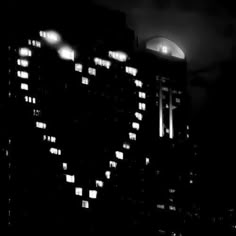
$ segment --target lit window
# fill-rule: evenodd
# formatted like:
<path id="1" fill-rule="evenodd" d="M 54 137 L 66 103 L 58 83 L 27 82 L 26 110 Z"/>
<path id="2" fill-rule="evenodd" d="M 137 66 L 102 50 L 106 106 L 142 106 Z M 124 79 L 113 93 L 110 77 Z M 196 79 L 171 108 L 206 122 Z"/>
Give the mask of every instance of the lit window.
<path id="1" fill-rule="evenodd" d="M 25 101 L 28 102 L 29 102 L 29 97 L 27 96 L 25 96 Z"/>
<path id="2" fill-rule="evenodd" d="M 89 193 L 89 197 L 93 199 L 96 199 L 97 197 L 97 191 L 95 190 L 90 190 Z"/>
<path id="3" fill-rule="evenodd" d="M 18 65 L 24 67 L 28 67 L 29 63 L 27 60 L 22 59 L 18 59 L 17 62 Z"/>
<path id="4" fill-rule="evenodd" d="M 46 129 L 46 123 L 40 122 L 36 122 L 36 127 L 42 129 Z"/>
<path id="5" fill-rule="evenodd" d="M 76 63 L 75 66 L 75 71 L 82 72 L 83 68 L 83 65 L 78 63 Z"/>
<path id="6" fill-rule="evenodd" d="M 136 112 L 135 115 L 136 118 L 141 121 L 143 119 L 143 115 L 140 113 Z"/>
<path id="7" fill-rule="evenodd" d="M 37 41 L 36 40 L 36 45 L 35 46 L 39 48 L 41 48 L 41 42 Z"/>
<path id="8" fill-rule="evenodd" d="M 190 180 L 189 183 L 192 184 L 193 184 L 193 180 Z"/>
<path id="9" fill-rule="evenodd" d="M 138 130 L 140 129 L 140 124 L 136 122 L 133 122 L 132 124 L 132 128 Z"/>
<path id="10" fill-rule="evenodd" d="M 75 176 L 73 175 L 65 175 L 66 177 L 66 182 L 71 183 L 75 183 Z"/>
<path id="11" fill-rule="evenodd" d="M 32 43 L 32 42 L 29 38 L 28 43 L 30 46 Z"/>
<path id="12" fill-rule="evenodd" d="M 150 159 L 148 158 L 145 159 L 145 163 L 147 166 L 150 162 Z"/>
<path id="13" fill-rule="evenodd" d="M 144 103 L 139 103 L 139 110 L 141 110 L 145 111 L 146 109 L 146 104 Z"/>
<path id="14" fill-rule="evenodd" d="M 21 89 L 24 90 L 28 90 L 28 84 L 22 83 L 21 85 Z"/>
<path id="15" fill-rule="evenodd" d="M 44 141 L 47 140 L 47 136 L 45 135 L 43 135 L 43 139 Z"/>
<path id="16" fill-rule="evenodd" d="M 67 170 L 68 168 L 68 164 L 66 163 L 64 163 L 62 164 L 63 170 Z"/>
<path id="17" fill-rule="evenodd" d="M 115 51 L 109 51 L 109 57 L 121 62 L 125 62 L 126 61 L 128 56 L 127 55 L 126 53 L 119 51 L 113 52 Z"/>
<path id="18" fill-rule="evenodd" d="M 22 71 L 17 71 L 17 76 L 21 78 L 28 79 L 29 75 L 28 72 Z"/>
<path id="19" fill-rule="evenodd" d="M 33 109 L 33 115 L 36 116 L 40 116 L 41 111 L 37 109 Z"/>
<path id="20" fill-rule="evenodd" d="M 175 193 L 177 191 L 174 189 L 169 189 L 170 194 L 171 193 Z"/>
<path id="21" fill-rule="evenodd" d="M 99 180 L 96 180 L 96 187 L 103 187 L 104 185 L 103 181 Z"/>
<path id="22" fill-rule="evenodd" d="M 129 136 L 130 140 L 134 140 L 135 142 L 136 138 L 136 134 L 135 133 L 131 133 L 130 131 Z"/>
<path id="23" fill-rule="evenodd" d="M 88 210 L 89 206 L 89 202 L 84 200 L 82 202 L 82 208 L 87 208 Z"/>
<path id="24" fill-rule="evenodd" d="M 174 211 L 176 211 L 176 207 L 172 205 L 170 205 L 169 208 L 169 210 Z"/>
<path id="25" fill-rule="evenodd" d="M 32 98 L 32 103 L 35 104 L 36 103 L 36 99 L 34 98 Z"/>
<path id="26" fill-rule="evenodd" d="M 32 51 L 30 49 L 26 48 L 20 48 L 19 51 L 19 55 L 23 57 L 32 56 Z"/>
<path id="27" fill-rule="evenodd" d="M 111 168 L 116 168 L 117 167 L 117 163 L 113 161 L 111 161 L 110 160 L 109 165 Z"/>
<path id="28" fill-rule="evenodd" d="M 135 82 L 136 87 L 138 87 L 142 88 L 143 84 L 142 81 L 138 80 L 133 81 Z"/>
<path id="29" fill-rule="evenodd" d="M 57 155 L 61 155 L 61 150 L 56 148 L 50 148 L 50 153 L 53 154 Z"/>
<path id="30" fill-rule="evenodd" d="M 98 58 L 94 58 L 94 61 L 96 65 L 99 65 L 107 68 L 108 70 L 110 68 L 111 64 L 111 62 L 109 61 Z"/>
<path id="31" fill-rule="evenodd" d="M 89 84 L 89 79 L 85 77 L 82 77 L 82 84 L 87 85 Z"/>
<path id="32" fill-rule="evenodd" d="M 9 154 L 8 150 L 6 150 L 6 156 L 10 155 Z"/>
<path id="33" fill-rule="evenodd" d="M 160 209 L 165 209 L 165 205 L 163 204 L 157 204 L 157 208 Z"/>
<path id="34" fill-rule="evenodd" d="M 123 152 L 117 151 L 116 151 L 115 154 L 117 159 L 123 160 L 123 155 L 124 157 Z"/>
<path id="35" fill-rule="evenodd" d="M 56 137 L 51 136 L 51 140 L 50 141 L 54 143 L 56 142 Z"/>
<path id="36" fill-rule="evenodd" d="M 170 89 L 166 87 L 162 87 L 162 90 L 168 92 L 169 90 Z"/>
<path id="37" fill-rule="evenodd" d="M 88 69 L 88 73 L 91 75 L 96 76 L 96 69 L 94 68 L 89 67 Z"/>
<path id="38" fill-rule="evenodd" d="M 105 174 L 106 178 L 109 179 L 110 179 L 111 175 L 111 172 L 110 171 L 106 171 Z"/>
<path id="39" fill-rule="evenodd" d="M 66 60 L 70 60 L 74 61 L 75 57 L 75 51 L 71 48 L 68 46 L 62 46 L 58 51 L 59 55 L 61 58 L 62 59 Z"/>
<path id="40" fill-rule="evenodd" d="M 130 149 L 130 144 L 128 143 L 124 143 L 123 146 L 124 149 Z"/>
<path id="41" fill-rule="evenodd" d="M 180 103 L 180 98 L 176 98 L 176 103 Z"/>
<path id="42" fill-rule="evenodd" d="M 40 35 L 40 36 L 44 38 L 47 43 L 52 44 L 57 44 L 61 41 L 61 37 L 58 33 L 54 31 L 51 31 L 43 32 L 41 30 Z"/>
<path id="43" fill-rule="evenodd" d="M 137 69 L 132 67 L 126 67 L 125 69 L 126 73 L 130 74 L 134 76 L 136 76 L 137 72 Z"/>
<path id="44" fill-rule="evenodd" d="M 83 189 L 80 187 L 76 187 L 75 190 L 75 194 L 79 196 L 83 196 Z"/>
<path id="45" fill-rule="evenodd" d="M 146 93 L 144 92 L 139 92 L 139 98 L 141 98 L 145 99 L 146 97 Z"/>
<path id="46" fill-rule="evenodd" d="M 161 52 L 165 54 L 167 54 L 169 51 L 167 46 L 162 46 L 161 48 Z"/>

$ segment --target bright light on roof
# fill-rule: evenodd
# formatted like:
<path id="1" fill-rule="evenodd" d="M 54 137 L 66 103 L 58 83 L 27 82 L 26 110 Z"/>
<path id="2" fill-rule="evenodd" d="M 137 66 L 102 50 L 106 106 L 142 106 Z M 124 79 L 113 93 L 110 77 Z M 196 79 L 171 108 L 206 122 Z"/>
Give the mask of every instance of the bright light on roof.
<path id="1" fill-rule="evenodd" d="M 159 37 L 151 39 L 146 43 L 146 48 L 153 51 L 159 52 L 163 54 L 167 54 L 171 56 L 171 57 L 175 57 L 181 59 L 185 59 L 185 54 L 183 51 L 177 44 L 170 40 L 163 37 Z"/>
<path id="2" fill-rule="evenodd" d="M 75 52 L 71 47 L 67 46 L 62 46 L 58 51 L 59 55 L 61 58 L 62 59 L 66 60 L 70 60 L 74 61 L 75 57 Z"/>
<path id="3" fill-rule="evenodd" d="M 57 44 L 61 42 L 61 36 L 55 31 L 47 31 L 45 32 L 40 34 L 40 36 L 44 38 L 47 43 L 52 44 Z"/>
<path id="4" fill-rule="evenodd" d="M 126 53 L 121 51 L 109 51 L 109 57 L 114 59 L 115 60 L 122 62 L 123 62 L 127 61 L 127 57 L 128 57 Z"/>

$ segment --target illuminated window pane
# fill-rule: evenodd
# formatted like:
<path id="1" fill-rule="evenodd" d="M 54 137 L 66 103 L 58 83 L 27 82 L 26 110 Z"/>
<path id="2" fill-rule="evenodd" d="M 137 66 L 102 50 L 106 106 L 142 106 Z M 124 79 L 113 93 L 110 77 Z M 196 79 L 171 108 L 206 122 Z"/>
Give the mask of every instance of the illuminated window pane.
<path id="1" fill-rule="evenodd" d="M 58 51 L 59 55 L 61 58 L 62 59 L 66 60 L 70 60 L 74 61 L 75 57 L 75 51 L 71 48 L 68 46 L 62 46 Z"/>
<path id="2" fill-rule="evenodd" d="M 68 164 L 66 163 L 64 163 L 62 164 L 63 170 L 67 170 L 68 168 Z"/>
<path id="3" fill-rule="evenodd" d="M 76 187 L 75 190 L 75 194 L 79 196 L 83 196 L 83 189 L 80 187 Z"/>
<path id="4" fill-rule="evenodd" d="M 47 43 L 52 44 L 56 44 L 60 43 L 61 39 L 61 37 L 57 32 L 53 31 L 45 31 L 47 32 L 42 32 L 40 36 L 44 38 Z"/>
<path id="5" fill-rule="evenodd" d="M 84 200 L 82 202 L 82 208 L 87 208 L 88 210 L 89 206 L 89 202 Z"/>
<path id="6" fill-rule="evenodd" d="M 138 130 L 140 129 L 140 124 L 136 122 L 133 122 L 132 124 L 132 128 Z"/>
<path id="7" fill-rule="evenodd" d="M 143 119 L 143 115 L 140 113 L 136 112 L 135 115 L 136 118 L 141 121 Z"/>
<path id="8" fill-rule="evenodd" d="M 110 68 L 111 64 L 111 62 L 109 61 L 98 58 L 94 58 L 94 61 L 96 65 L 99 65 L 107 68 L 108 70 Z"/>
<path id="9" fill-rule="evenodd" d="M 126 73 L 130 74 L 134 76 L 136 76 L 137 72 L 137 69 L 132 67 L 125 67 L 125 69 Z"/>
<path id="10" fill-rule="evenodd" d="M 89 197 L 93 199 L 96 199 L 97 197 L 97 191 L 95 190 L 90 190 L 89 193 Z"/>
<path id="11" fill-rule="evenodd" d="M 145 111 L 146 109 L 146 104 L 144 103 L 139 103 L 139 110 L 141 110 Z"/>
<path id="12" fill-rule="evenodd" d="M 51 142 L 55 143 L 56 141 L 56 137 L 51 136 Z"/>
<path id="13" fill-rule="evenodd" d="M 169 206 L 169 210 L 174 211 L 176 211 L 176 207 L 171 205 Z"/>
<path id="14" fill-rule="evenodd" d="M 73 175 L 66 175 L 66 182 L 71 183 L 75 183 L 75 176 Z"/>
<path id="15" fill-rule="evenodd" d="M 46 129 L 46 123 L 40 122 L 36 122 L 36 127 L 42 129 Z"/>
<path id="16" fill-rule="evenodd" d="M 130 149 L 130 144 L 126 143 L 124 143 L 123 146 L 124 149 Z"/>
<path id="17" fill-rule="evenodd" d="M 141 98 L 145 99 L 146 97 L 146 93 L 144 92 L 139 92 L 139 98 Z"/>
<path id="18" fill-rule="evenodd" d="M 32 56 L 32 51 L 30 49 L 26 48 L 20 48 L 19 51 L 19 55 L 23 57 L 27 57 Z"/>
<path id="19" fill-rule="evenodd" d="M 61 155 L 61 150 L 56 148 L 50 148 L 50 153 L 53 154 L 57 155 Z"/>
<path id="20" fill-rule="evenodd" d="M 181 102 L 180 98 L 176 98 L 176 103 L 180 104 L 179 103 Z"/>
<path id="21" fill-rule="evenodd" d="M 8 150 L 6 150 L 6 156 L 10 155 L 9 154 Z"/>
<path id="22" fill-rule="evenodd" d="M 47 140 L 47 136 L 45 135 L 43 135 L 43 140 Z"/>
<path id="23" fill-rule="evenodd" d="M 96 187 L 103 187 L 104 185 L 103 181 L 97 180 L 96 181 Z"/>
<path id="24" fill-rule="evenodd" d="M 82 72 L 83 68 L 83 65 L 78 63 L 76 63 L 75 66 L 75 71 Z"/>
<path id="25" fill-rule="evenodd" d="M 28 79 L 29 75 L 28 72 L 22 71 L 17 71 L 17 76 L 21 78 Z"/>
<path id="26" fill-rule="evenodd" d="M 174 189 L 169 189 L 170 194 L 171 193 L 175 193 L 177 191 Z"/>
<path id="27" fill-rule="evenodd" d="M 24 90 L 28 90 L 28 84 L 22 83 L 21 85 L 21 89 Z"/>
<path id="28" fill-rule="evenodd" d="M 131 133 L 130 131 L 129 136 L 130 140 L 134 140 L 135 142 L 136 138 L 136 134 L 135 133 Z"/>
<path id="29" fill-rule="evenodd" d="M 88 73 L 91 75 L 96 76 L 96 69 L 94 68 L 89 67 L 88 69 Z"/>
<path id="30" fill-rule="evenodd" d="M 110 179 L 111 175 L 111 172 L 110 171 L 106 171 L 105 174 L 106 178 L 109 179 Z"/>
<path id="31" fill-rule="evenodd" d="M 138 80 L 133 81 L 135 82 L 136 87 L 138 87 L 142 88 L 143 84 L 142 81 Z"/>
<path id="32" fill-rule="evenodd" d="M 25 101 L 28 102 L 29 102 L 29 97 L 27 96 L 25 96 Z"/>
<path id="33" fill-rule="evenodd" d="M 32 98 L 32 103 L 35 104 L 36 103 L 36 99 L 34 98 Z"/>
<path id="34" fill-rule="evenodd" d="M 40 31 L 40 33 L 39 31 L 40 37 L 44 37 L 45 39 L 46 35 L 46 32 L 45 31 Z"/>
<path id="35" fill-rule="evenodd" d="M 85 77 L 82 77 L 82 84 L 87 85 L 89 84 L 89 79 Z"/>
<path id="36" fill-rule="evenodd" d="M 123 155 L 124 157 L 123 152 L 117 151 L 116 151 L 115 154 L 117 159 L 123 160 Z"/>
<path id="37" fill-rule="evenodd" d="M 41 111 L 37 109 L 33 109 L 33 115 L 36 116 L 40 116 L 41 112 Z"/>
<path id="38" fill-rule="evenodd" d="M 157 204 L 157 208 L 160 209 L 165 209 L 165 205 L 163 204 Z"/>
<path id="39" fill-rule="evenodd" d="M 127 55 L 126 53 L 119 51 L 113 52 L 115 51 L 109 51 L 109 57 L 114 59 L 115 60 L 122 62 L 125 62 L 126 61 L 128 56 Z"/>
<path id="40" fill-rule="evenodd" d="M 148 158 L 147 159 L 146 157 L 145 162 L 147 166 L 150 162 L 150 159 Z"/>
<path id="41" fill-rule="evenodd" d="M 24 67 L 28 67 L 29 63 L 27 60 L 22 59 L 18 59 L 17 62 L 18 65 Z"/>
<path id="42" fill-rule="evenodd" d="M 116 168 L 117 167 L 117 163 L 113 161 L 111 161 L 110 160 L 109 165 L 111 168 Z"/>

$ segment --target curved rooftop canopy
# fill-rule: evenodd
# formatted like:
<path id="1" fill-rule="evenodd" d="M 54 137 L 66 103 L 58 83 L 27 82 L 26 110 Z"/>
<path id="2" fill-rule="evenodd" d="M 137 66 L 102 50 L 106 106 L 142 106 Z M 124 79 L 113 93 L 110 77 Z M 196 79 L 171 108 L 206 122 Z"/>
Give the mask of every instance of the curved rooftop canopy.
<path id="1" fill-rule="evenodd" d="M 181 59 L 185 59 L 185 54 L 181 48 L 176 44 L 172 41 L 166 38 L 162 37 L 156 37 L 147 41 L 145 46 L 147 47 L 145 48 L 154 51 L 155 51 L 164 55 L 169 55 L 169 56 Z"/>

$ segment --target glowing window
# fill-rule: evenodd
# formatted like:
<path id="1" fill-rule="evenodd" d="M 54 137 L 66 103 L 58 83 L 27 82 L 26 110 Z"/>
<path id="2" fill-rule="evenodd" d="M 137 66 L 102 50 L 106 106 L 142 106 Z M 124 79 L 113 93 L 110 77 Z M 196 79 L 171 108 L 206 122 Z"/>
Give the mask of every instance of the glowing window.
<path id="1" fill-rule="evenodd" d="M 75 194 L 79 196 L 83 196 L 83 189 L 80 187 L 76 187 L 75 190 Z"/>
<path id="2" fill-rule="evenodd" d="M 107 68 L 108 70 L 110 68 L 111 64 L 111 62 L 109 61 L 98 58 L 94 58 L 94 61 L 96 65 L 99 65 Z"/>
<path id="3" fill-rule="evenodd" d="M 130 131 L 129 136 L 130 140 L 134 140 L 135 142 L 136 138 L 136 134 L 131 132 Z"/>
<path id="4" fill-rule="evenodd" d="M 50 148 L 50 153 L 53 154 L 57 155 L 61 155 L 61 150 L 56 148 Z"/>
<path id="5" fill-rule="evenodd" d="M 110 58 L 114 58 L 113 59 L 121 62 L 125 62 L 126 61 L 128 56 L 127 55 L 126 53 L 119 51 L 109 51 L 109 53 L 108 53 Z"/>
<path id="6" fill-rule="evenodd" d="M 143 115 L 140 113 L 136 112 L 135 115 L 136 118 L 141 121 L 143 119 Z"/>
<path id="7" fill-rule="evenodd" d="M 157 208 L 160 209 L 165 209 L 165 205 L 163 204 L 157 204 Z"/>
<path id="8" fill-rule="evenodd" d="M 27 96 L 25 96 L 25 101 L 28 102 L 29 102 L 29 97 Z"/>
<path id="9" fill-rule="evenodd" d="M 96 180 L 96 187 L 98 187 L 102 188 L 104 185 L 103 181 L 99 180 Z"/>
<path id="10" fill-rule="evenodd" d="M 87 85 L 89 84 L 89 79 L 85 77 L 82 77 L 82 84 Z"/>
<path id="11" fill-rule="evenodd" d="M 147 166 L 150 162 L 150 159 L 148 158 L 145 159 L 145 163 Z"/>
<path id="12" fill-rule="evenodd" d="M 19 55 L 23 57 L 28 57 L 32 56 L 32 51 L 30 49 L 26 48 L 20 48 L 19 51 Z"/>
<path id="13" fill-rule="evenodd" d="M 79 63 L 76 63 L 75 66 L 75 71 L 82 72 L 83 68 L 83 65 Z"/>
<path id="14" fill-rule="evenodd" d="M 32 103 L 35 104 L 36 102 L 36 98 L 32 98 Z"/>
<path id="15" fill-rule="evenodd" d="M 56 44 L 60 43 L 61 39 L 61 37 L 57 32 L 53 31 L 49 31 L 43 32 L 41 30 L 40 35 L 40 36 L 44 38 L 47 43 L 52 44 Z"/>
<path id="16" fill-rule="evenodd" d="M 124 143 L 123 146 L 124 149 L 130 149 L 130 144 L 128 143 Z"/>
<path id="17" fill-rule="evenodd" d="M 193 180 L 190 180 L 189 183 L 192 184 L 193 184 Z"/>
<path id="18" fill-rule="evenodd" d="M 136 87 L 138 87 L 142 88 L 143 84 L 142 81 L 138 80 L 133 81 L 135 82 Z"/>
<path id="19" fill-rule="evenodd" d="M 144 92 L 139 92 L 138 96 L 140 97 L 138 98 L 142 98 L 145 99 L 146 97 L 146 93 Z"/>
<path id="20" fill-rule="evenodd" d="M 123 152 L 117 151 L 115 153 L 117 159 L 123 160 L 124 154 L 123 156 Z"/>
<path id="21" fill-rule="evenodd" d="M 172 205 L 170 205 L 169 208 L 169 210 L 174 211 L 176 211 L 176 207 Z"/>
<path id="22" fill-rule="evenodd" d="M 132 124 L 132 128 L 138 130 L 140 129 L 140 124 L 136 122 L 133 122 Z"/>
<path id="23" fill-rule="evenodd" d="M 111 168 L 116 168 L 117 167 L 117 163 L 113 161 L 111 161 L 110 160 L 109 165 Z"/>
<path id="24" fill-rule="evenodd" d="M 66 163 L 62 163 L 63 170 L 67 170 L 68 168 L 68 164 Z"/>
<path id="25" fill-rule="evenodd" d="M 91 75 L 96 76 L 96 69 L 94 68 L 89 67 L 88 69 L 88 73 Z"/>
<path id="26" fill-rule="evenodd" d="M 51 140 L 50 141 L 54 143 L 56 142 L 56 137 L 51 136 Z"/>
<path id="27" fill-rule="evenodd" d="M 139 103 L 139 110 L 141 110 L 145 111 L 146 109 L 146 104 L 144 103 Z"/>
<path id="28" fill-rule="evenodd" d="M 24 67 L 28 67 L 29 63 L 27 60 L 23 59 L 18 59 L 17 62 L 18 65 Z"/>
<path id="29" fill-rule="evenodd" d="M 181 102 L 180 98 L 176 98 L 176 103 L 180 104 L 179 103 Z"/>
<path id="30" fill-rule="evenodd" d="M 88 210 L 89 206 L 89 202 L 84 200 L 82 202 L 82 208 L 87 208 Z"/>
<path id="31" fill-rule="evenodd" d="M 89 197 L 92 199 L 96 199 L 97 197 L 97 191 L 95 190 L 90 190 L 89 193 Z"/>
<path id="32" fill-rule="evenodd" d="M 42 129 L 46 129 L 46 123 L 40 122 L 36 122 L 36 127 Z"/>
<path id="33" fill-rule="evenodd" d="M 75 51 L 71 48 L 68 46 L 62 46 L 58 51 L 59 55 L 61 58 L 62 59 L 66 60 L 70 60 L 74 61 L 75 57 Z"/>
<path id="34" fill-rule="evenodd" d="M 65 175 L 66 177 L 66 182 L 71 183 L 75 183 L 75 176 L 73 175 Z"/>
<path id="35" fill-rule="evenodd" d="M 137 69 L 132 67 L 127 67 L 126 65 L 125 69 L 126 73 L 130 74 L 134 76 L 136 76 L 136 75 L 138 71 Z"/>
<path id="36" fill-rule="evenodd" d="M 105 174 L 106 178 L 109 179 L 110 179 L 111 175 L 111 172 L 110 171 L 106 171 Z"/>
<path id="37" fill-rule="evenodd" d="M 28 72 L 22 71 L 17 71 L 17 76 L 24 79 L 28 79 L 29 75 Z"/>
<path id="38" fill-rule="evenodd" d="M 174 189 L 169 189 L 170 194 L 171 193 L 175 193 L 177 191 Z"/>
<path id="39" fill-rule="evenodd" d="M 9 154 L 8 150 L 6 150 L 6 156 L 10 155 Z"/>
<path id="40" fill-rule="evenodd" d="M 41 111 L 37 109 L 33 109 L 33 115 L 36 116 L 40 116 Z"/>
<path id="41" fill-rule="evenodd" d="M 21 85 L 21 89 L 24 90 L 28 90 L 28 84 L 22 83 Z"/>

